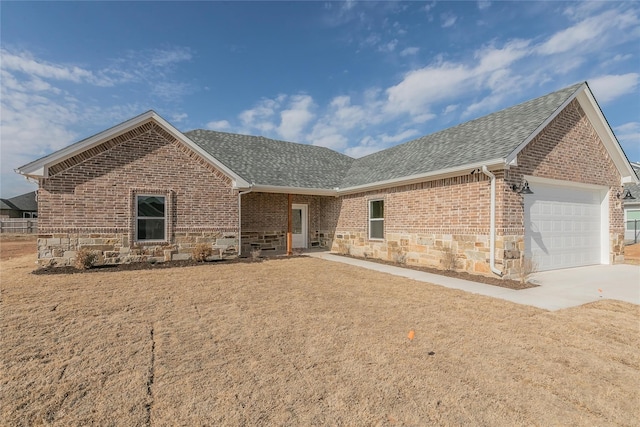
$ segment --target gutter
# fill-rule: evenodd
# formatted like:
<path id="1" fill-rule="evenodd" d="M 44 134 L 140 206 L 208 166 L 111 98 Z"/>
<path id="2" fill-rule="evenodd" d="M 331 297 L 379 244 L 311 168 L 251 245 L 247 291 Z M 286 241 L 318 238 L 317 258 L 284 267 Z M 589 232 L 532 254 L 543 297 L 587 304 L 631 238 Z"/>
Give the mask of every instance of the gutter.
<path id="1" fill-rule="evenodd" d="M 473 170 L 484 166 L 505 168 L 509 167 L 503 158 L 489 160 L 482 163 L 472 163 L 460 166 L 418 174 L 371 183 L 341 188 L 337 188 L 337 195 L 342 195 L 358 193 L 362 192 L 379 190 L 391 187 L 406 185 L 461 175 L 470 169 Z"/>
<path id="2" fill-rule="evenodd" d="M 496 191 L 495 176 L 488 170 L 487 166 L 483 165 L 482 170 L 483 173 L 490 178 L 491 187 L 490 196 L 490 237 L 489 235 L 490 243 L 490 268 L 493 273 L 501 277 L 503 275 L 502 271 L 498 270 L 495 265 L 495 238 L 496 234 L 495 217 L 496 202 L 495 204 Z"/>
<path id="3" fill-rule="evenodd" d="M 242 221 L 241 212 L 241 196 L 245 194 L 251 193 L 253 190 L 254 184 L 252 183 L 249 187 L 249 189 L 245 191 L 242 191 L 238 193 L 238 216 L 239 214 L 238 223 L 238 256 L 239 258 L 242 252 L 241 237 L 241 219 Z"/>

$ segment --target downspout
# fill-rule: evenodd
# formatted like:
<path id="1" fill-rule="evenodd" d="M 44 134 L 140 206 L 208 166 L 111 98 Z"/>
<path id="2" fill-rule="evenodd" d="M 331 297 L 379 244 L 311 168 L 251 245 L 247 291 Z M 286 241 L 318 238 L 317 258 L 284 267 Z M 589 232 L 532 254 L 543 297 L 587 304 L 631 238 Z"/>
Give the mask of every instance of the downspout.
<path id="1" fill-rule="evenodd" d="M 490 242 L 490 268 L 493 273 L 501 277 L 503 273 L 495 267 L 495 239 L 496 233 L 495 218 L 496 202 L 495 204 L 496 192 L 495 175 L 490 172 L 486 166 L 482 166 L 482 172 L 490 178 L 490 183 L 491 187 L 490 194 L 490 234 L 489 238 Z"/>
<path id="2" fill-rule="evenodd" d="M 241 192 L 238 193 L 238 213 L 239 217 L 238 222 L 239 220 L 238 227 L 238 257 L 242 256 L 241 255 L 242 250 L 241 237 L 241 222 L 242 218 L 241 213 L 241 196 L 245 194 L 247 194 L 253 191 L 253 187 L 254 185 L 255 184 L 251 183 L 249 190 Z"/>

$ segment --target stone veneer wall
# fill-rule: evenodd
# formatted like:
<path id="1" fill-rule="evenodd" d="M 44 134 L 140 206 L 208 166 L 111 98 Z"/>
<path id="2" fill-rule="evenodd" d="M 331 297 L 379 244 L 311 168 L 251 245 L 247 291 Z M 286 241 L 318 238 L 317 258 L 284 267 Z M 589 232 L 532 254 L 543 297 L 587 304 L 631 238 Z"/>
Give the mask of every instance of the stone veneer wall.
<path id="1" fill-rule="evenodd" d="M 265 251 L 286 251 L 286 241 L 288 214 L 288 194 L 253 192 L 242 196 L 242 253 L 246 255 L 251 249 L 258 248 Z M 334 236 L 335 228 L 339 211 L 339 201 L 336 197 L 301 195 L 295 194 L 293 198 L 293 204 L 308 204 L 308 238 L 309 246 L 331 247 Z"/>
<path id="2" fill-rule="evenodd" d="M 364 258 L 374 258 L 401 263 L 439 268 L 446 268 L 443 260 L 449 251 L 456 257 L 457 269 L 480 274 L 490 274 L 489 263 L 490 184 L 486 175 L 476 173 L 460 176 L 341 197 L 341 209 L 332 250 Z M 384 240 L 368 239 L 368 202 L 377 199 L 384 199 Z M 496 249 L 496 261 L 502 263 L 501 252 Z"/>
<path id="3" fill-rule="evenodd" d="M 457 269 L 473 273 L 490 274 L 489 253 L 490 188 L 488 178 L 481 174 L 474 174 L 391 188 L 374 192 L 362 193 L 341 197 L 342 206 L 332 250 L 361 257 L 371 257 L 396 262 L 440 268 L 445 268 L 444 259 L 450 250 L 458 260 Z M 610 263 L 622 262 L 624 258 L 624 214 L 622 203 L 615 195 L 622 192 L 621 178 L 614 164 L 578 102 L 574 99 L 518 156 L 517 165 L 505 170 L 492 171 L 496 177 L 496 227 L 495 258 L 497 268 L 504 272 L 504 277 L 516 276 L 515 266 L 524 252 L 524 197 L 510 189 L 513 184 L 521 185 L 525 175 L 579 183 L 601 185 L 609 188 Z M 381 241 L 368 239 L 368 200 L 385 199 L 385 239 Z"/>
<path id="4" fill-rule="evenodd" d="M 86 152 L 66 160 L 50 168 L 51 177 L 41 180 L 38 194 L 39 214 L 38 265 L 44 266 L 73 264 L 77 249 L 85 247 L 98 253 L 100 263 L 109 264 L 142 261 L 158 261 L 189 258 L 194 246 L 199 243 L 212 244 L 217 258 L 237 255 L 238 221 L 237 194 L 232 188 L 231 180 L 154 123 L 147 123 Z M 135 242 L 135 194 L 165 194 L 167 203 L 166 242 L 159 243 Z"/>

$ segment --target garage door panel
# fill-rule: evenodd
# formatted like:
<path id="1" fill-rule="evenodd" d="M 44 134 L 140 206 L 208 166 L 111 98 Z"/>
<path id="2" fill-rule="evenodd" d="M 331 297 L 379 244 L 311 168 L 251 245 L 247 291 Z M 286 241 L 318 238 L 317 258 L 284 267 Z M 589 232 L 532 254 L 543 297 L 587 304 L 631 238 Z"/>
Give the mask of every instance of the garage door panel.
<path id="1" fill-rule="evenodd" d="M 525 196 L 525 244 L 527 255 L 533 257 L 537 261 L 539 270 L 546 270 L 596 264 L 600 263 L 601 233 L 601 198 L 600 191 L 551 185 L 535 184 L 534 194 Z"/>

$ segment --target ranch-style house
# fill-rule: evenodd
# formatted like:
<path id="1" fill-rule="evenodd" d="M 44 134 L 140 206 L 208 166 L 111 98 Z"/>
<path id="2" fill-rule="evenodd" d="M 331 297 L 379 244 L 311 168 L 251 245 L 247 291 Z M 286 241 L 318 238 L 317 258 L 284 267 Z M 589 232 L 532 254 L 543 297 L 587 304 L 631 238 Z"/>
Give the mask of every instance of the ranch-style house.
<path id="1" fill-rule="evenodd" d="M 204 130 L 181 132 L 152 110 L 19 168 L 17 172 L 38 181 L 38 262 L 41 267 L 72 265 L 77 249 L 85 247 L 98 252 L 100 264 L 188 259 L 196 243 L 211 245 L 217 258 L 246 255 L 252 249 L 290 252 L 295 248 L 321 247 L 351 255 L 442 268 L 444 258 L 454 256 L 457 269 L 483 275 L 512 276 L 521 257 L 533 257 L 541 270 L 623 262 L 624 236 L 623 184 L 638 184 L 637 177 L 597 103 L 586 81 L 471 121 L 356 159 L 326 148 L 251 136 Z"/>

